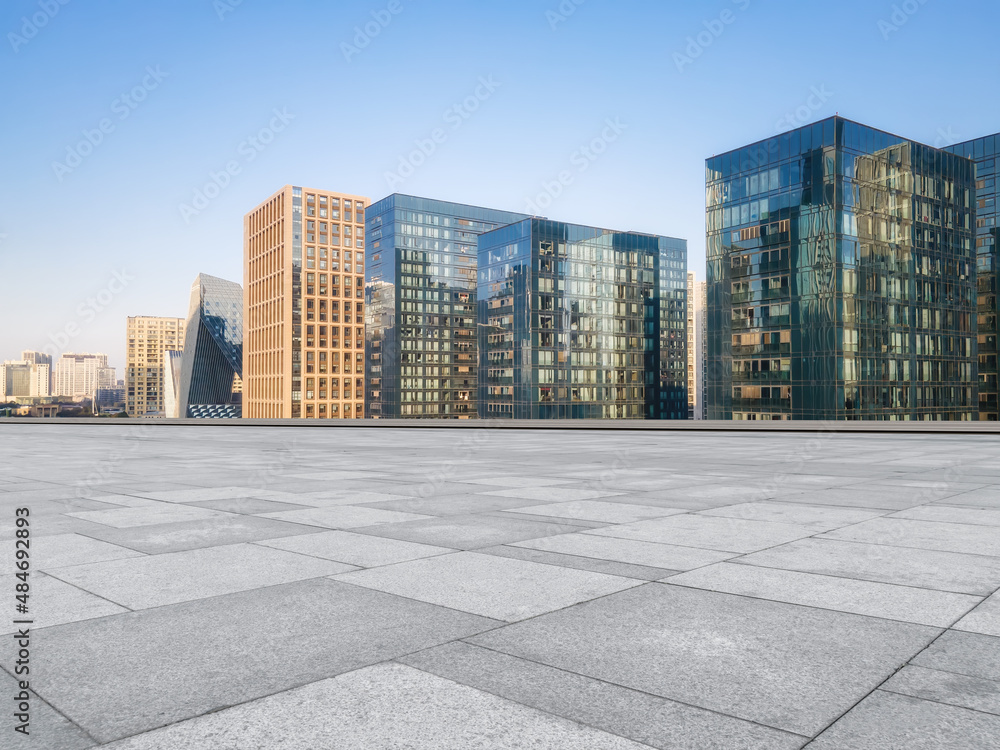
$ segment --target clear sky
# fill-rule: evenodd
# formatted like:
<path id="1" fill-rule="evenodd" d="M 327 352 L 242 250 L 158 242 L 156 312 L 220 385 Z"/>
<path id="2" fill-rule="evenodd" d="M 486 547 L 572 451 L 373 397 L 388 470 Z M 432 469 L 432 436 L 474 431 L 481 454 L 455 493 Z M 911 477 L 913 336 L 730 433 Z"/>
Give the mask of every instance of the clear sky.
<path id="1" fill-rule="evenodd" d="M 186 316 L 190 284 L 200 271 L 242 283 L 242 216 L 286 183 L 380 197 L 396 191 L 517 211 L 537 212 L 554 219 L 683 237 L 690 242 L 689 268 L 704 279 L 704 158 L 835 113 L 936 146 L 1000 131 L 995 34 L 1000 8 L 995 0 L 840 0 L 836 3 L 793 0 L 632 1 L 586 0 L 264 2 L 260 0 L 7 0 L 0 11 L 0 161 L 0 359 L 16 358 L 24 348 L 107 352 L 123 377 L 126 315 Z M 203 189 L 213 173 L 224 187 Z"/>

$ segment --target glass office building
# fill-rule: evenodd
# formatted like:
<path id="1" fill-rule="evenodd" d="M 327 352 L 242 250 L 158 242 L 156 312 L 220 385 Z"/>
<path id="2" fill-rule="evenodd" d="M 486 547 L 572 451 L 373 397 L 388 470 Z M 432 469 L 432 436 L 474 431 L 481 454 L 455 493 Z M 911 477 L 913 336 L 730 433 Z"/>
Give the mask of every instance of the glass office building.
<path id="1" fill-rule="evenodd" d="M 243 330 L 243 290 L 239 284 L 201 273 L 192 285 L 190 303 L 183 352 L 181 357 L 177 404 L 177 416 L 195 418 L 224 417 L 241 417 L 240 393 L 233 387 L 242 378 Z"/>
<path id="2" fill-rule="evenodd" d="M 975 240 L 977 260 L 977 293 L 979 404 L 979 419 L 983 421 L 998 421 L 998 362 L 997 269 L 998 265 L 997 246 L 997 200 L 996 183 L 998 151 L 1000 144 L 1000 133 L 946 147 L 945 150 L 973 160 L 976 166 L 976 209 Z"/>
<path id="3" fill-rule="evenodd" d="M 709 419 L 778 419 L 971 420 L 977 415 L 974 164 L 968 159 L 837 117 L 833 117 L 706 160 L 708 354 L 707 358 L 707 398 Z"/>
<path id="4" fill-rule="evenodd" d="M 686 241 L 631 232 L 619 232 L 532 218 L 498 229 L 479 237 L 479 417 L 484 418 L 546 419 L 681 418 L 687 417 L 686 344 Z"/>
<path id="5" fill-rule="evenodd" d="M 476 308 L 477 239 L 480 234 L 526 217 L 522 214 L 398 194 L 394 194 L 370 206 L 366 229 L 368 237 L 366 284 L 366 381 L 369 415 L 373 418 L 476 418 L 477 361 Z"/>

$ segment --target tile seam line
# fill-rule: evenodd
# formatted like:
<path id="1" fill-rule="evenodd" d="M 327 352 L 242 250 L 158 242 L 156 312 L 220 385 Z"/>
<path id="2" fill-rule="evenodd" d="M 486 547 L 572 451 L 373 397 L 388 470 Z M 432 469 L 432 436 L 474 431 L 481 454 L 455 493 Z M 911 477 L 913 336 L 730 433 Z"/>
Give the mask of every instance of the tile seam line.
<path id="1" fill-rule="evenodd" d="M 954 703 L 949 703 L 938 699 L 915 695 L 884 687 L 881 687 L 877 689 L 883 692 L 908 698 L 933 703 L 951 708 L 956 708 L 995 718 L 1000 718 L 1000 713 L 992 712 Z"/>

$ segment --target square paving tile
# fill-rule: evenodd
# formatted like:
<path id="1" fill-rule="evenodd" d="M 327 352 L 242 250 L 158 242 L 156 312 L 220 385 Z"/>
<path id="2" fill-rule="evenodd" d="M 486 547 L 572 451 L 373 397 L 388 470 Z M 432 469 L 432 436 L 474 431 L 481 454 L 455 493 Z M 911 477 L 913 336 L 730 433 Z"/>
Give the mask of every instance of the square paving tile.
<path id="1" fill-rule="evenodd" d="M 258 544 L 270 547 L 341 562 L 360 567 L 374 567 L 455 552 L 451 549 L 343 531 L 327 531 L 314 534 L 262 541 Z"/>
<path id="2" fill-rule="evenodd" d="M 52 573 L 61 580 L 131 609 L 148 608 L 329 575 L 352 570 L 353 566 L 254 545 L 238 544 L 130 559 L 95 563 L 58 569 Z"/>
<path id="3" fill-rule="evenodd" d="M 624 494 L 620 492 L 549 486 L 547 487 L 525 487 L 502 490 L 489 491 L 482 494 L 500 497 L 518 498 L 537 501 L 554 503 L 581 500 L 587 500 Z"/>
<path id="4" fill-rule="evenodd" d="M 462 552 L 335 576 L 336 580 L 414 598 L 423 601 L 500 620 L 516 621 L 639 585 L 642 581 L 471 552 Z"/>
<path id="5" fill-rule="evenodd" d="M 654 583 L 468 639 L 474 644 L 594 678 L 807 736 L 817 733 L 893 673 L 940 632 L 934 628 Z"/>
<path id="6" fill-rule="evenodd" d="M 192 506 L 238 514 L 259 514 L 283 511 L 298 510 L 314 506 L 302 503 L 296 504 L 285 502 L 255 498 L 225 498 L 215 500 L 199 501 L 188 504 Z"/>
<path id="7" fill-rule="evenodd" d="M 222 518 L 126 528 L 116 528 L 94 524 L 81 534 L 148 554 L 161 554 L 289 536 L 322 532 L 322 527 L 296 524 L 264 517 L 233 514 L 226 514 Z"/>
<path id="8" fill-rule="evenodd" d="M 826 533 L 820 538 L 833 539 L 981 555 L 1000 556 L 1000 533 L 995 528 L 965 524 L 910 520 L 898 518 L 878 518 L 849 527 Z"/>
<path id="9" fill-rule="evenodd" d="M 110 560 L 137 557 L 142 556 L 140 552 L 110 543 L 89 538 L 80 534 L 57 534 L 31 539 L 29 549 L 31 570 L 42 571 L 60 567 Z M 14 560 L 16 539 L 0 541 L 0 549 L 4 550 L 3 561 Z"/>
<path id="10" fill-rule="evenodd" d="M 758 502 L 739 504 L 701 511 L 699 515 L 704 515 L 783 523 L 804 526 L 817 531 L 828 531 L 880 516 L 885 512 L 824 506 L 797 505 L 785 502 Z"/>
<path id="11" fill-rule="evenodd" d="M 104 742 L 145 731 L 352 670 L 495 627 L 495 621 L 325 579 L 317 579 L 50 628 L 35 634 L 37 652 L 46 655 L 32 675 L 32 687 L 92 736 Z M 330 732 L 330 711 L 319 705 L 325 732 Z M 0 655 L 9 669 L 9 651 Z M 167 743 L 154 747 L 186 747 Z"/>
<path id="12" fill-rule="evenodd" d="M 980 602 L 980 597 L 902 586 L 747 565 L 738 565 L 724 562 L 670 577 L 669 584 L 684 586 L 870 616 L 939 627 L 949 627 Z"/>
<path id="13" fill-rule="evenodd" d="M 926 505 L 892 514 L 889 518 L 903 518 L 915 520 L 932 521 L 995 527 L 1000 526 L 1000 510 L 950 506 L 941 504 Z"/>
<path id="14" fill-rule="evenodd" d="M 688 570 L 731 558 L 735 553 L 724 552 L 657 543 L 605 537 L 583 533 L 575 533 L 511 543 L 515 546 L 560 553 L 674 570 Z"/>
<path id="15" fill-rule="evenodd" d="M 592 530 L 584 533 L 632 540 L 663 543 L 740 553 L 749 553 L 812 535 L 815 531 L 805 527 L 790 524 L 686 514 Z"/>
<path id="16" fill-rule="evenodd" d="M 951 630 L 945 633 L 926 649 L 915 657 L 911 663 L 923 667 L 978 677 L 1000 682 L 1000 637 L 996 637 Z"/>
<path id="17" fill-rule="evenodd" d="M 945 704 L 962 707 L 991 714 L 1000 715 L 1000 681 L 975 677 L 910 665 L 903 668 L 881 686 L 881 690 Z"/>
<path id="18" fill-rule="evenodd" d="M 1000 748 L 1000 717 L 993 715 L 896 694 L 879 690 L 867 697 L 857 706 L 809 745 L 809 750 L 886 750 L 891 747 L 908 750 L 940 750 L 944 749 L 993 750 Z"/>
<path id="19" fill-rule="evenodd" d="M 402 662 L 432 673 L 538 709 L 666 750 L 796 750 L 802 746 L 805 738 L 586 677 L 460 642 L 455 642 L 400 658 Z"/>
<path id="20" fill-rule="evenodd" d="M 166 747 L 196 750 L 214 750 L 218 748 L 266 748 L 270 750 L 301 750 L 305 748 L 345 748 L 427 750 L 461 749 L 520 750 L 528 747 L 567 750 L 641 750 L 644 746 L 597 729 L 563 719 L 401 664 L 385 664 L 367 668 L 127 740 L 113 746 L 117 750 L 159 750 Z"/>
<path id="21" fill-rule="evenodd" d="M 263 514 L 262 517 L 302 524 L 338 529 L 365 527 L 380 524 L 389 524 L 423 520 L 430 517 L 424 515 L 353 506 L 334 506 Z"/>
<path id="22" fill-rule="evenodd" d="M 521 498 L 500 497 L 479 493 L 475 494 L 454 494 L 424 498 L 414 497 L 371 503 L 367 503 L 366 507 L 436 516 L 451 516 L 502 510 L 523 506 L 525 501 Z"/>
<path id="23" fill-rule="evenodd" d="M 160 503 L 156 505 L 128 508 L 119 508 L 108 510 L 85 511 L 66 514 L 80 519 L 117 528 L 124 528 L 180 522 L 227 518 L 228 514 L 204 508 L 199 508 L 185 505 Z"/>
<path id="24" fill-rule="evenodd" d="M 578 527 L 572 525 L 492 516 L 464 515 L 361 528 L 356 532 L 439 546 L 460 549 L 471 549 L 578 531 Z"/>
<path id="25" fill-rule="evenodd" d="M 513 508 L 509 511 L 523 514 L 613 523 L 617 524 L 673 515 L 687 512 L 680 509 L 672 509 L 623 503 L 615 503 L 590 500 L 583 500 Z"/>
<path id="26" fill-rule="evenodd" d="M 570 555 L 516 546 L 498 545 L 496 546 L 476 549 L 477 553 L 492 555 L 556 566 L 648 581 L 660 580 L 676 574 L 680 571 L 631 564 L 588 557 Z"/>
<path id="27" fill-rule="evenodd" d="M 30 578 L 29 610 L 28 617 L 34 622 L 30 625 L 33 631 L 57 625 L 107 616 L 129 611 L 125 608 L 105 599 L 42 573 L 31 573 Z M 12 575 L 0 575 L 0 585 L 4 592 L 9 592 L 13 601 L 14 584 L 20 582 Z M 14 625 L 11 617 L 6 617 L 0 621 L 0 634 L 16 632 L 23 625 Z"/>
<path id="28" fill-rule="evenodd" d="M 941 503 L 954 506 L 965 506 L 977 508 L 992 509 L 1000 509 L 1000 484 L 990 486 L 966 492 L 956 495 L 950 496 Z"/>
<path id="29" fill-rule="evenodd" d="M 807 538 L 741 557 L 734 562 L 815 573 L 985 596 L 1000 587 L 1000 559 L 985 556 L 813 538 Z"/>

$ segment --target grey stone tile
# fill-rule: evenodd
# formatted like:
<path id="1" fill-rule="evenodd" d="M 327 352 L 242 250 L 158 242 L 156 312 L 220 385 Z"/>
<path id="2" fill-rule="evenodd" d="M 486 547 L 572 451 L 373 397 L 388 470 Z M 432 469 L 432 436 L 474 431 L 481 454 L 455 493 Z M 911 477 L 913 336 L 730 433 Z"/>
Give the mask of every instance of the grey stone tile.
<path id="1" fill-rule="evenodd" d="M 299 510 L 314 506 L 302 503 L 298 504 L 255 498 L 230 498 L 224 499 L 201 501 L 190 503 L 191 506 L 221 511 L 228 513 L 245 514 L 260 514 L 284 511 Z"/>
<path id="2" fill-rule="evenodd" d="M 899 512 L 893 514 L 888 518 L 903 518 L 915 520 L 929 521 L 976 525 L 981 526 L 1000 526 L 1000 510 L 959 507 L 941 504 L 926 505 Z"/>
<path id="3" fill-rule="evenodd" d="M 112 615 L 128 611 L 127 609 L 43 573 L 30 573 L 29 613 L 28 617 L 33 620 L 31 627 L 35 630 L 62 624 Z M 9 594 L 12 601 L 15 584 L 19 582 L 13 575 L 0 575 L 0 590 Z M 12 619 L 5 617 L 0 623 L 0 634 L 16 632 L 21 626 L 13 624 Z"/>
<path id="4" fill-rule="evenodd" d="M 642 750 L 643 746 L 597 729 L 572 722 L 401 664 L 384 664 L 364 669 L 173 726 L 111 745 L 114 750 L 159 750 L 164 747 L 209 750 L 224 747 L 245 750 L 301 750 L 305 748 L 405 748 L 409 750 L 432 750 L 463 749 L 518 750 L 529 747 L 569 750 Z M 330 716 L 338 717 L 332 728 Z"/>
<path id="5" fill-rule="evenodd" d="M 256 516 L 227 514 L 222 518 L 205 521 L 195 521 L 126 528 L 114 528 L 95 524 L 81 534 L 149 554 L 161 554 L 289 536 L 323 532 L 322 527 L 297 524 Z"/>
<path id="6" fill-rule="evenodd" d="M 732 558 L 735 553 L 723 552 L 665 544 L 599 536 L 585 533 L 575 533 L 511 543 L 513 546 L 545 551 L 621 562 L 630 564 L 675 570 L 688 570 Z"/>
<path id="7" fill-rule="evenodd" d="M 117 528 L 128 528 L 142 526 L 226 518 L 227 514 L 217 511 L 184 505 L 159 503 L 161 504 L 131 508 L 119 508 L 108 510 L 85 511 L 66 514 L 80 519 Z"/>
<path id="8" fill-rule="evenodd" d="M 653 583 L 471 638 L 470 643 L 681 702 L 807 736 L 815 734 L 888 677 L 941 632 L 929 627 Z"/>
<path id="9" fill-rule="evenodd" d="M 614 491 L 594 490 L 550 486 L 548 487 L 527 487 L 489 491 L 482 494 L 500 497 L 518 498 L 543 502 L 555 503 L 570 501 L 594 499 L 623 494 Z"/>
<path id="10" fill-rule="evenodd" d="M 97 540 L 78 534 L 55 534 L 30 540 L 29 556 L 31 571 L 42 571 L 65 566 L 141 556 L 141 553 L 113 544 Z M 15 539 L 0 541 L 0 549 L 4 552 L 2 560 L 13 561 L 15 553 Z"/>
<path id="11" fill-rule="evenodd" d="M 233 498 L 255 497 L 255 488 L 246 486 L 228 486 L 226 487 L 194 487 L 153 491 L 143 491 L 131 493 L 159 501 L 178 503 L 188 503 L 200 501 Z"/>
<path id="12" fill-rule="evenodd" d="M 361 528 L 356 532 L 457 549 L 470 549 L 577 531 L 578 527 L 572 525 L 473 515 L 465 515 Z"/>
<path id="13" fill-rule="evenodd" d="M 593 500 L 581 500 L 513 508 L 509 510 L 522 514 L 593 521 L 618 524 L 684 513 L 684 510 L 622 503 L 612 503 Z"/>
<path id="14" fill-rule="evenodd" d="M 659 580 L 674 575 L 679 571 L 643 566 L 593 558 L 575 556 L 515 546 L 499 545 L 498 546 L 476 549 L 477 553 L 487 554 L 568 568 L 648 581 Z"/>
<path id="15" fill-rule="evenodd" d="M 62 568 L 52 572 L 59 579 L 131 609 L 139 609 L 160 606 L 345 572 L 354 566 L 254 545 L 239 544 Z"/>
<path id="16" fill-rule="evenodd" d="M 845 487 L 803 492 L 799 495 L 782 497 L 778 500 L 809 504 L 872 509 L 890 511 L 910 508 L 957 493 L 953 492 L 938 492 L 928 488 L 901 487 L 892 485 L 875 486 L 870 483 L 862 483 Z"/>
<path id="17" fill-rule="evenodd" d="M 989 597 L 978 607 L 967 615 L 954 626 L 957 629 L 971 632 L 1000 637 L 1000 591 Z"/>
<path id="18" fill-rule="evenodd" d="M 472 687 L 664 750 L 782 750 L 795 750 L 803 745 L 805 738 L 593 679 L 460 642 L 455 642 L 400 658 L 403 663 Z"/>
<path id="19" fill-rule="evenodd" d="M 311 509 L 262 514 L 262 517 L 302 524 L 339 529 L 356 528 L 381 524 L 390 524 L 423 520 L 431 517 L 425 515 L 354 506 L 333 506 Z"/>
<path id="20" fill-rule="evenodd" d="M 1000 587 L 1000 560 L 993 557 L 824 539 L 808 538 L 741 557 L 733 562 L 814 573 L 984 596 Z"/>
<path id="21" fill-rule="evenodd" d="M 583 533 L 642 541 L 663 543 L 740 553 L 749 553 L 812 535 L 815 531 L 801 526 L 769 522 L 686 514 L 587 531 Z"/>
<path id="22" fill-rule="evenodd" d="M 671 577 L 668 583 L 684 586 L 845 612 L 938 627 L 949 627 L 980 602 L 981 597 L 902 586 L 747 565 L 738 565 L 724 562 Z"/>
<path id="23" fill-rule="evenodd" d="M 521 498 L 498 497 L 481 494 L 456 494 L 423 498 L 410 498 L 365 504 L 369 507 L 436 516 L 462 515 L 494 511 L 523 506 L 525 501 Z"/>
<path id="24" fill-rule="evenodd" d="M 519 476 L 505 475 L 501 476 L 465 479 L 465 481 L 472 484 L 514 488 L 533 488 L 549 486 L 571 484 L 578 480 L 568 477 L 559 478 L 535 476 Z"/>
<path id="25" fill-rule="evenodd" d="M 342 531 L 327 531 L 314 534 L 262 541 L 258 544 L 270 547 L 337 561 L 364 568 L 386 565 L 453 552 L 453 549 Z"/>
<path id="26" fill-rule="evenodd" d="M 33 671 L 32 685 L 67 716 L 99 741 L 107 742 L 359 668 L 495 627 L 497 622 L 322 578 L 47 629 L 35 634 L 37 652 L 46 656 Z M 330 710 L 320 707 L 325 732 L 330 732 Z M 9 668 L 9 652 L 0 655 Z"/>
<path id="27" fill-rule="evenodd" d="M 993 750 L 1000 748 L 1000 717 L 989 714 L 882 691 L 875 691 L 809 745 L 809 750 L 885 750 L 889 748 L 904 748 L 908 750 L 940 750 L 944 749 Z"/>
<path id="28" fill-rule="evenodd" d="M 5 719 L 3 731 L 7 745 L 12 750 L 85 750 L 96 745 L 97 741 L 91 738 L 61 715 L 29 689 L 29 723 L 27 728 L 28 734 L 16 733 L 14 727 L 21 723 L 12 716 L 15 696 L 20 695 L 21 689 L 18 679 L 0 670 L 0 689 L 3 695 L 9 699 L 11 708 Z"/>
<path id="29" fill-rule="evenodd" d="M 996 681 L 1000 681 L 1000 637 L 995 637 L 952 630 L 944 633 L 927 648 L 912 660 L 913 664 L 928 668 L 974 676 Z"/>
<path id="30" fill-rule="evenodd" d="M 758 502 L 739 504 L 701 511 L 700 515 L 705 515 L 782 523 L 803 526 L 819 531 L 828 531 L 880 516 L 885 512 L 824 506 L 797 505 L 789 502 Z"/>
<path id="31" fill-rule="evenodd" d="M 310 492 L 298 494 L 296 502 L 311 507 L 319 508 L 346 505 L 360 505 L 394 501 L 408 499 L 404 495 L 381 492 L 375 492 L 359 490 L 333 490 L 329 491 Z"/>
<path id="32" fill-rule="evenodd" d="M 912 520 L 897 518 L 877 518 L 849 527 L 826 533 L 821 538 L 835 539 L 970 554 L 1000 556 L 1000 535 L 995 528 L 962 524 Z"/>
<path id="33" fill-rule="evenodd" d="M 881 686 L 882 690 L 918 698 L 1000 715 L 1000 681 L 986 679 L 916 666 L 906 666 Z"/>
<path id="34" fill-rule="evenodd" d="M 1000 485 L 993 485 L 948 497 L 946 501 L 947 505 L 962 506 L 989 509 L 1000 509 Z"/>
<path id="35" fill-rule="evenodd" d="M 45 536 L 78 533 L 88 534 L 92 530 L 99 530 L 109 528 L 103 525 L 65 515 L 34 516 L 31 520 L 31 538 L 35 540 Z M 13 513 L 8 513 L 0 522 L 0 540 L 15 539 L 18 529 L 13 520 Z"/>
<path id="36" fill-rule="evenodd" d="M 336 580 L 413 598 L 422 601 L 505 621 L 521 620 L 639 585 L 641 581 L 471 552 L 461 552 L 388 566 L 338 575 Z"/>

